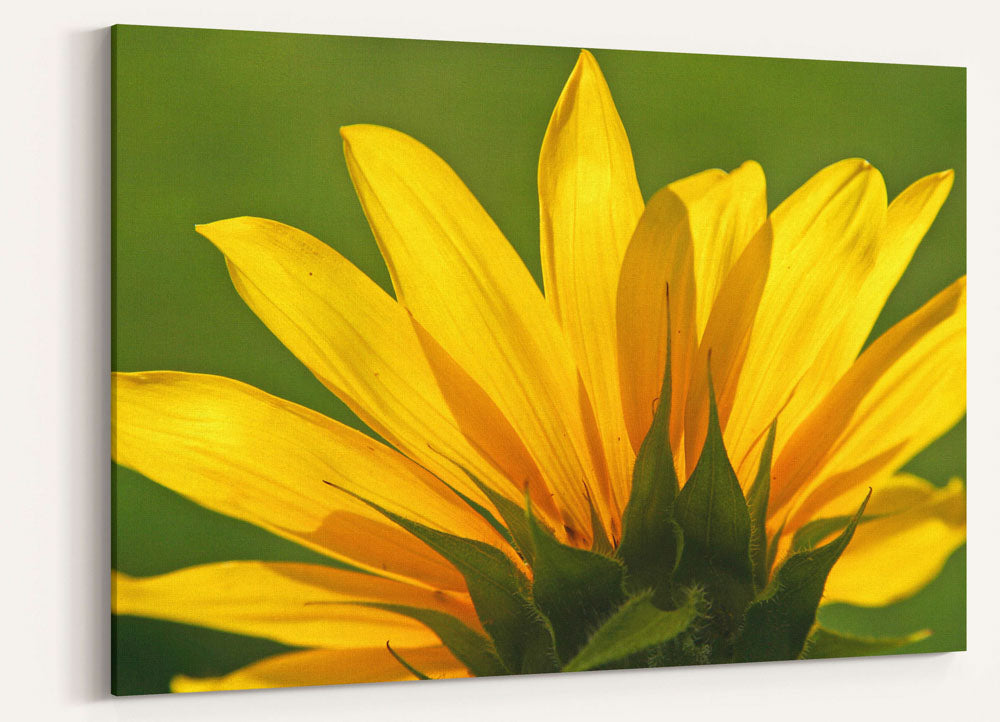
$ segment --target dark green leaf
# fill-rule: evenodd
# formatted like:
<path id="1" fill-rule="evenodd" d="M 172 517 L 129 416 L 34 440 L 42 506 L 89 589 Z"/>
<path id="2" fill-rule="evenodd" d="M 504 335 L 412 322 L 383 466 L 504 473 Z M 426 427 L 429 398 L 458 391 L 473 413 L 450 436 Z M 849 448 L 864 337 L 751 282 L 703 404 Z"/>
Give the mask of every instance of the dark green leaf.
<path id="1" fill-rule="evenodd" d="M 671 347 L 668 297 L 666 361 L 659 399 L 650 428 L 641 444 L 633 469 L 631 493 L 622 518 L 622 537 L 617 553 L 628 569 L 628 583 L 631 590 L 648 589 L 660 590 L 668 586 L 679 559 L 683 541 L 680 530 L 673 517 L 673 506 L 679 487 L 671 450 L 669 434 L 672 386 L 671 377 Z"/>
<path id="2" fill-rule="evenodd" d="M 423 680 L 429 680 L 431 678 L 418 670 L 410 664 L 394 650 L 392 648 L 389 642 L 386 642 L 386 647 L 389 653 L 405 668 L 418 679 Z"/>
<path id="3" fill-rule="evenodd" d="M 880 655 L 895 653 L 902 647 L 926 639 L 930 634 L 930 630 L 922 630 L 906 636 L 889 638 L 877 638 L 859 637 L 816 627 L 811 634 L 801 655 L 801 659 L 813 659 Z"/>
<path id="4" fill-rule="evenodd" d="M 538 614 L 531 602 L 526 578 L 503 552 L 485 543 L 460 537 L 433 529 L 398 515 L 341 487 L 335 487 L 365 503 L 414 535 L 448 560 L 464 577 L 478 616 L 485 630 L 489 633 L 502 660 L 507 668 L 513 671 L 521 670 L 527 650 L 544 646 L 547 631 L 539 621 Z M 542 643 L 533 638 L 541 635 Z"/>
<path id="5" fill-rule="evenodd" d="M 684 546 L 676 577 L 679 584 L 698 583 L 704 586 L 706 594 L 712 605 L 713 624 L 723 638 L 731 635 L 739 627 L 741 616 L 754 595 L 754 580 L 750 552 L 751 526 L 749 510 L 737 477 L 727 456 L 720 427 L 713 385 L 709 373 L 709 422 L 703 450 L 694 471 L 677 497 L 674 507 L 674 515 L 684 534 Z"/>
<path id="6" fill-rule="evenodd" d="M 646 592 L 627 601 L 591 636 L 585 647 L 565 666 L 563 671 L 581 671 L 593 669 L 672 640 L 687 629 L 698 616 L 702 597 L 697 593 L 690 593 L 686 601 L 680 608 L 670 611 L 661 610 L 652 603 L 652 592 Z"/>
<path id="7" fill-rule="evenodd" d="M 607 556 L 562 544 L 540 527 L 531 512 L 529 504 L 528 518 L 534 545 L 534 577 L 532 591 L 535 604 L 549 621 L 554 634 L 558 656 L 562 662 L 568 661 L 586 641 L 588 631 L 595 628 L 624 601 L 624 570 L 620 562 Z"/>
<path id="8" fill-rule="evenodd" d="M 769 568 L 767 561 L 768 550 L 767 546 L 766 521 L 769 498 L 771 467 L 777 420 L 770 427 L 760 459 L 758 471 L 747 497 L 747 503 L 750 511 L 751 533 L 750 550 L 754 576 L 755 590 L 759 591 L 766 586 Z"/>
<path id="9" fill-rule="evenodd" d="M 792 554 L 775 573 L 771 583 L 762 595 L 752 603 L 747 611 L 744 628 L 736 647 L 736 661 L 769 661 L 795 659 L 801 652 L 814 622 L 828 574 L 851 539 L 871 495 L 870 490 L 858 511 L 844 530 L 836 539 L 821 547 Z"/>
<path id="10" fill-rule="evenodd" d="M 379 608 L 407 616 L 424 624 L 440 638 L 442 642 L 469 670 L 474 676 L 495 676 L 509 673 L 496 654 L 491 642 L 469 628 L 459 620 L 449 615 L 438 611 L 401 605 L 367 602 L 358 605 Z"/>

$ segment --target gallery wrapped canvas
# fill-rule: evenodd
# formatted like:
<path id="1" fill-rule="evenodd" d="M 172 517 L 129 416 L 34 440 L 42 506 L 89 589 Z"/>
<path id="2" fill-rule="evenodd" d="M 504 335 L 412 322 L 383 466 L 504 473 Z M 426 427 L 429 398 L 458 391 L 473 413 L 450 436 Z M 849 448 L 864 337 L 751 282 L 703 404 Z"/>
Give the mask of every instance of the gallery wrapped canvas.
<path id="1" fill-rule="evenodd" d="M 965 647 L 965 73 L 955 68 L 125 26 L 113 28 L 113 686 L 117 695 L 508 675 L 956 650 Z"/>

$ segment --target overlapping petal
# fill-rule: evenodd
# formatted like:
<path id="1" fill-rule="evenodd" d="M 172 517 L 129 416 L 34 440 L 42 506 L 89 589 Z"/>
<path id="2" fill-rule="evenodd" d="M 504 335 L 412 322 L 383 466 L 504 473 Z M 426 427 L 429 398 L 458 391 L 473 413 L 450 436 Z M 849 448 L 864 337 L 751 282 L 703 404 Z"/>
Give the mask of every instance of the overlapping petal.
<path id="1" fill-rule="evenodd" d="M 850 490 L 862 491 L 879 475 L 891 474 L 916 453 L 957 423 L 965 412 L 965 315 L 966 281 L 962 277 L 876 340 L 860 357 L 803 424 L 797 428 L 775 462 L 772 474 L 773 524 L 783 515 L 782 509 L 791 509 L 788 528 L 793 529 L 806 522 L 828 501 Z"/>
<path id="2" fill-rule="evenodd" d="M 437 479 L 403 456 L 363 434 L 308 409 L 277 398 L 245 384 L 221 377 L 173 372 L 115 374 L 113 382 L 113 447 L 114 459 L 206 507 L 255 524 L 334 557 L 382 573 L 418 580 L 422 584 L 457 590 L 464 589 L 464 579 L 445 560 L 366 505 L 329 485 L 336 484 L 402 515 L 428 525 L 502 546 L 502 538 Z"/>
<path id="3" fill-rule="evenodd" d="M 707 320 L 726 276 L 767 214 L 763 172 L 758 164 L 749 161 L 730 173 L 712 169 L 670 184 L 651 199 L 630 243 L 621 272 L 618 295 L 618 343 L 623 405 L 632 444 L 637 448 L 648 429 L 665 365 L 666 289 L 669 285 L 671 316 L 672 377 L 671 438 L 679 468 L 684 469 L 684 449 L 679 445 L 684 429 L 686 399 L 697 352 Z"/>
<path id="4" fill-rule="evenodd" d="M 766 185 L 763 169 L 755 161 L 747 161 L 729 173 L 718 171 L 707 171 L 696 176 L 671 183 L 669 187 L 677 193 L 688 209 L 688 218 L 693 248 L 693 266 L 696 288 L 696 333 L 699 340 L 703 337 L 709 316 L 729 272 L 767 217 Z"/>
<path id="5" fill-rule="evenodd" d="M 267 658 L 223 676 L 211 678 L 194 678 L 182 675 L 172 679 L 171 688 L 173 692 L 196 692 L 374 682 L 413 680 L 414 676 L 392 657 L 384 646 L 378 649 L 370 648 L 335 650 L 320 649 L 288 653 Z M 441 679 L 470 676 L 467 670 L 445 647 L 439 645 L 405 650 L 405 660 L 429 677 Z"/>
<path id="6" fill-rule="evenodd" d="M 836 330 L 830 335 L 816 359 L 801 380 L 787 406 L 782 412 L 776 448 L 781 449 L 790 434 L 842 376 L 856 359 L 887 299 L 908 265 L 917 247 L 930 227 L 952 186 L 954 175 L 950 170 L 929 175 L 913 183 L 895 198 L 888 208 L 885 229 L 879 245 L 874 267 L 850 305 L 850 312 L 844 316 Z"/>
<path id="7" fill-rule="evenodd" d="M 726 446 L 742 481 L 746 484 L 757 464 L 752 452 L 827 340 L 838 327 L 873 268 L 886 216 L 886 190 L 880 173 L 865 161 L 855 159 L 838 162 L 818 173 L 775 209 L 765 225 L 771 236 L 771 260 L 739 373 L 738 385 L 728 414 L 720 402 L 720 413 L 726 425 Z M 760 273 L 759 268 L 749 268 L 750 273 Z M 702 407 L 708 400 L 695 400 Z"/>
<path id="8" fill-rule="evenodd" d="M 476 487 L 451 462 L 460 464 L 510 498 L 520 500 L 525 485 L 543 486 L 544 482 L 513 429 L 476 391 L 474 383 L 452 373 L 442 380 L 440 368 L 425 355 L 426 342 L 421 341 L 406 310 L 336 251 L 304 231 L 267 219 L 240 217 L 198 226 L 197 230 L 216 245 L 226 257 L 230 275 L 239 294 L 278 338 L 335 394 L 376 431 L 404 453 L 469 496 L 485 501 Z M 552 520 L 548 492 L 535 495 L 542 516 Z"/>
<path id="9" fill-rule="evenodd" d="M 478 621 L 468 595 L 429 589 L 364 573 L 296 563 L 239 561 L 200 565 L 152 577 L 137 578 L 117 573 L 112 582 L 112 605 L 114 613 L 150 617 L 210 627 L 236 633 L 270 639 L 292 646 L 341 649 L 364 648 L 383 649 L 386 641 L 399 648 L 432 646 L 439 643 L 438 637 L 425 626 L 405 616 L 351 602 L 374 602 L 434 609 L 460 618 L 468 625 L 478 628 Z"/>
<path id="10" fill-rule="evenodd" d="M 563 510 L 569 529 L 586 540 L 590 537 L 589 495 L 605 503 L 597 504 L 606 525 L 611 525 L 607 471 L 593 459 L 588 445 L 576 365 L 557 322 L 523 262 L 474 196 L 445 162 L 419 142 L 400 132 L 376 126 L 361 125 L 342 128 L 348 169 L 391 276 L 397 297 L 444 350 L 484 389 L 524 443 Z"/>
<path id="11" fill-rule="evenodd" d="M 677 449 L 683 430 L 684 396 L 697 342 L 694 325 L 696 300 L 692 242 L 686 205 L 671 188 L 667 187 L 655 194 L 650 200 L 638 224 L 625 256 L 618 292 L 617 338 L 623 409 L 631 443 L 637 451 L 649 429 L 659 398 L 666 361 L 668 290 L 671 334 L 671 366 L 672 392 L 671 405 L 670 433 L 672 446 Z"/>

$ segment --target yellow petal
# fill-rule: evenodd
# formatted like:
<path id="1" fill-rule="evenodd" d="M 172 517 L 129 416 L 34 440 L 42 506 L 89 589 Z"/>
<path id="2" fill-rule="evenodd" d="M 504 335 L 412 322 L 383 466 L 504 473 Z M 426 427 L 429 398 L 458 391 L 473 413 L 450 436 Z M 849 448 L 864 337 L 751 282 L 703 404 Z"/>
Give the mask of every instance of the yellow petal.
<path id="1" fill-rule="evenodd" d="M 886 218 L 886 192 L 880 173 L 864 160 L 844 160 L 819 172 L 771 213 L 768 223 L 773 237 L 770 269 L 757 310 L 725 432 L 726 446 L 742 481 L 746 482 L 755 469 L 757 460 L 750 455 L 829 337 L 837 328 L 874 265 L 878 243 Z"/>
<path id="2" fill-rule="evenodd" d="M 854 490 L 860 494 L 876 474 L 893 472 L 924 447 L 958 422 L 965 410 L 965 309 L 966 285 L 964 276 L 941 292 L 870 345 L 805 422 L 798 427 L 774 463 L 772 474 L 772 521 L 790 499 L 794 510 L 787 526 L 792 531 L 813 516 L 828 500 Z"/>
<path id="3" fill-rule="evenodd" d="M 725 425 L 734 402 L 741 367 L 745 357 L 758 305 L 769 274 L 773 236 L 771 223 L 766 223 L 748 244 L 724 281 L 711 312 L 692 367 L 684 413 L 684 455 L 686 466 L 684 478 L 692 472 L 698 460 L 706 435 L 708 420 L 708 367 L 710 361 L 720 420 Z"/>
<path id="4" fill-rule="evenodd" d="M 223 676 L 210 678 L 175 677 L 170 684 L 172 692 L 197 692 L 265 688 L 413 680 L 414 676 L 397 661 L 383 645 L 380 649 L 312 650 L 288 653 L 267 658 Z M 414 667 L 433 679 L 457 678 L 471 676 L 463 665 L 442 645 L 407 650 L 401 656 Z"/>
<path id="5" fill-rule="evenodd" d="M 608 500 L 607 470 L 595 468 L 588 448 L 579 395 L 577 370 L 563 334 L 523 262 L 469 190 L 445 162 L 416 140 L 388 128 L 361 125 L 342 128 L 348 169 L 390 273 L 398 300 L 412 312 L 415 319 L 489 396 L 516 431 L 563 508 L 568 523 L 587 536 L 591 524 L 586 488 L 593 499 Z M 606 524 L 611 510 L 600 504 Z"/>
<path id="6" fill-rule="evenodd" d="M 607 84 L 593 55 L 584 49 L 553 111 L 542 146 L 538 169 L 542 269 L 546 295 L 570 343 L 595 412 L 602 443 L 620 505 L 626 500 L 634 454 L 625 432 L 618 381 L 618 360 L 614 346 L 616 305 L 619 271 L 627 246 L 644 206 L 635 173 L 630 145 Z"/>
<path id="7" fill-rule="evenodd" d="M 629 245 L 622 268 L 618 294 L 617 336 L 623 408 L 631 444 L 637 450 L 647 434 L 659 398 L 666 360 L 667 307 L 669 294 L 671 341 L 671 446 L 677 450 L 683 429 L 684 402 L 693 354 L 697 347 L 695 320 L 696 294 L 692 263 L 692 244 L 687 208 L 679 196 L 668 186 L 655 194 L 648 203 Z M 682 459 L 674 460 L 682 468 Z"/>
<path id="8" fill-rule="evenodd" d="M 782 411 L 775 448 L 780 450 L 792 432 L 848 369 L 855 360 L 890 294 L 909 264 L 918 245 L 928 230 L 951 189 L 954 173 L 947 171 L 927 176 L 909 186 L 889 205 L 885 229 L 874 267 L 850 305 L 850 310 L 827 340 L 821 352 L 799 384 L 787 407 Z"/>
<path id="9" fill-rule="evenodd" d="M 441 380 L 425 356 L 407 311 L 341 255 L 306 232 L 266 219 L 241 217 L 198 226 L 197 230 L 223 251 L 236 290 L 278 338 L 333 392 L 381 436 L 454 487 L 486 504 L 479 491 L 450 461 L 457 462 L 512 499 L 523 500 L 523 483 L 538 476 L 525 452 L 517 453 L 518 439 L 504 419 L 485 413 L 483 404 L 463 405 L 462 394 L 454 390 L 459 380 Z"/>
<path id="10" fill-rule="evenodd" d="M 926 482 L 904 477 L 885 487 L 881 492 L 896 509 L 905 498 L 908 507 L 889 516 L 864 522 L 857 529 L 851 542 L 832 570 L 824 590 L 824 603 L 843 602 L 866 606 L 882 606 L 910 596 L 918 591 L 937 576 L 950 555 L 966 540 L 965 485 L 955 478 L 945 488 L 937 488 Z"/>
<path id="11" fill-rule="evenodd" d="M 436 528 L 503 546 L 500 536 L 433 476 L 393 450 L 356 431 L 315 412 L 267 394 L 241 382 L 214 376 L 169 372 L 113 375 L 113 459 L 206 507 L 252 523 L 334 557 L 384 573 L 417 579 L 426 584 L 451 589 L 465 589 L 461 575 L 435 552 L 361 502 L 324 482 L 347 489 L 392 511 Z"/>
<path id="12" fill-rule="evenodd" d="M 474 447 L 481 456 L 503 471 L 521 493 L 513 501 L 518 504 L 524 504 L 524 491 L 529 491 L 534 509 L 559 535 L 564 531 L 563 517 L 537 466 L 518 436 L 491 398 L 416 320 L 411 319 L 427 362 L 440 384 L 441 393 L 462 429 L 483 429 L 475 435 Z M 470 434 L 470 443 L 474 442 L 474 437 Z"/>
<path id="13" fill-rule="evenodd" d="M 336 648 L 382 648 L 389 638 L 399 647 L 420 647 L 439 643 L 438 637 L 425 626 L 405 616 L 350 602 L 374 602 L 420 607 L 444 612 L 478 628 L 475 614 L 467 595 L 426 589 L 368 574 L 307 564 L 237 561 L 201 565 L 151 577 L 137 578 L 116 572 L 112 579 L 112 611 L 117 614 L 158 618 L 275 640 L 291 646 Z"/>

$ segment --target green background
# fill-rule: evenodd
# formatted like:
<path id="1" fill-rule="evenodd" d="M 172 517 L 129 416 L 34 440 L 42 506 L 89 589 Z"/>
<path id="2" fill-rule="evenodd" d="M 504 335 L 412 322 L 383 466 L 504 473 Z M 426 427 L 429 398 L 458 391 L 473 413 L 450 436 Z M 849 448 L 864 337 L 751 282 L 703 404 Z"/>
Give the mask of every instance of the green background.
<path id="1" fill-rule="evenodd" d="M 338 126 L 362 122 L 386 125 L 414 135 L 451 164 L 506 233 L 540 284 L 536 161 L 550 112 L 577 58 L 578 49 L 124 26 L 113 28 L 113 367 L 125 371 L 171 369 L 231 376 L 364 429 L 363 424 L 301 365 L 248 310 L 231 286 L 221 255 L 192 228 L 196 224 L 245 214 L 271 218 L 302 228 L 332 245 L 388 290 L 390 281 L 345 170 Z M 965 272 L 965 69 L 952 68 L 595 50 L 630 138 L 644 198 L 677 178 L 711 167 L 732 168 L 749 158 L 765 167 L 771 209 L 819 168 L 844 157 L 863 156 L 883 172 L 891 197 L 917 178 L 949 167 L 956 171 L 954 190 L 875 326 L 878 334 Z M 113 566 L 141 576 L 208 561 L 232 559 L 327 560 L 244 523 L 207 511 L 125 468 L 113 468 Z M 113 688 L 118 695 L 166 691 L 171 675 L 218 675 L 284 648 L 276 643 L 172 623 L 123 616 L 113 621 Z M 953 555 L 938 580 L 916 597 L 887 609 L 861 610 L 840 605 L 823 610 L 825 623 L 847 631 L 899 634 L 930 626 L 937 634 L 907 651 L 945 651 L 965 648 L 965 549 Z M 937 484 L 965 473 L 965 421 L 908 465 Z"/>

